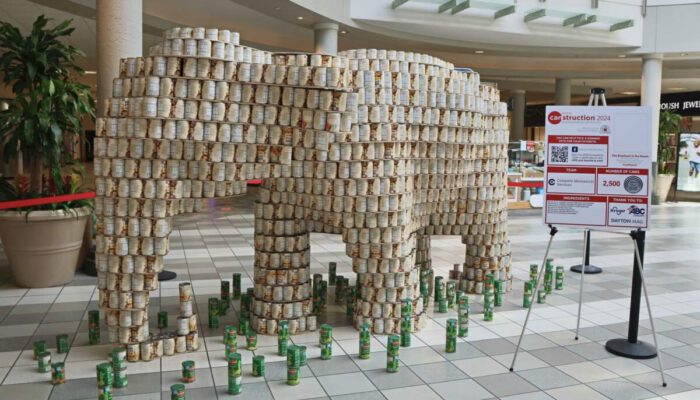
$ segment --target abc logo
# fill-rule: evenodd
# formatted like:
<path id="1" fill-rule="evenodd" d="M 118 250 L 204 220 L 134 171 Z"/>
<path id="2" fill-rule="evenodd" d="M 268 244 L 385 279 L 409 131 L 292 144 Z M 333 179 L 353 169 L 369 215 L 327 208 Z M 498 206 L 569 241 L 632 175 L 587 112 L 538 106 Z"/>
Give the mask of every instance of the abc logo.
<path id="1" fill-rule="evenodd" d="M 553 112 L 550 112 L 547 118 L 550 124 L 558 124 L 561 122 L 562 118 L 562 116 L 560 112 L 556 111 L 551 111 Z"/>

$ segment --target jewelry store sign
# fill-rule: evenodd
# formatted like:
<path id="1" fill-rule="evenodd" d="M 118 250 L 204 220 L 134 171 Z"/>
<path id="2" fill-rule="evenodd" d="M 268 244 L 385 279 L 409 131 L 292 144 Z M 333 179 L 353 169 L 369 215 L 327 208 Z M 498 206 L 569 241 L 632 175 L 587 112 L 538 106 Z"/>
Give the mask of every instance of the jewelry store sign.
<path id="1" fill-rule="evenodd" d="M 546 111 L 546 156 L 544 222 L 548 224 L 606 229 L 631 228 L 648 228 L 650 209 L 652 154 L 651 109 L 647 107 L 597 107 L 575 106 L 547 106 Z"/>

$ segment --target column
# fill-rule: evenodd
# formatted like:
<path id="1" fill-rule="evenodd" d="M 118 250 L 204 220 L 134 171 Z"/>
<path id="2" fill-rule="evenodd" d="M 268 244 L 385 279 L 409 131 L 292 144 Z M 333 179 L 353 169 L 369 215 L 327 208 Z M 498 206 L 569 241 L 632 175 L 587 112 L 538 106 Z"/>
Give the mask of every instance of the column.
<path id="1" fill-rule="evenodd" d="M 314 52 L 333 55 L 337 55 L 338 33 L 339 28 L 338 24 L 332 23 L 319 23 L 314 25 Z"/>
<path id="2" fill-rule="evenodd" d="M 566 78 L 555 78 L 555 105 L 571 105 L 571 80 Z"/>
<path id="3" fill-rule="evenodd" d="M 510 141 L 526 140 L 524 125 L 525 109 L 526 103 L 524 90 L 511 90 L 512 103 L 511 122 Z"/>
<path id="4" fill-rule="evenodd" d="M 97 0 L 96 8 L 97 14 L 96 24 L 97 28 L 97 105 L 98 115 L 103 115 L 104 100 L 111 96 L 113 79 L 118 77 L 120 58 L 143 56 L 142 45 L 143 38 L 142 31 L 142 0 Z"/>
<path id="5" fill-rule="evenodd" d="M 662 55 L 658 54 L 650 54 L 642 56 L 641 106 L 650 106 L 652 109 L 652 161 L 656 164 L 657 158 L 658 136 L 659 119 L 662 76 Z"/>

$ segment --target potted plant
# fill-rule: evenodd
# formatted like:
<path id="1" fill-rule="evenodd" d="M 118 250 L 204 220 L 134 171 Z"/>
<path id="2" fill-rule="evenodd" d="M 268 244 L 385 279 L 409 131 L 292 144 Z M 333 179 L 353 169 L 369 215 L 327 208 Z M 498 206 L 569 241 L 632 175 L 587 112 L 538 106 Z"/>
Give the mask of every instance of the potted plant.
<path id="1" fill-rule="evenodd" d="M 671 111 L 665 110 L 660 112 L 659 119 L 658 145 L 657 156 L 658 173 L 654 182 L 654 186 L 653 195 L 655 204 L 665 202 L 673 182 L 675 171 L 671 166 L 676 164 L 674 162 L 675 152 L 673 151 L 674 135 L 679 131 L 681 122 L 681 116 Z"/>
<path id="2" fill-rule="evenodd" d="M 67 152 L 64 144 L 83 134 L 82 118 L 94 118 L 94 103 L 89 86 L 74 80 L 85 72 L 75 62 L 76 57 L 84 55 L 81 51 L 60 40 L 73 32 L 70 19 L 51 28 L 47 27 L 49 20 L 42 15 L 36 19 L 28 36 L 23 36 L 19 29 L 8 23 L 0 22 L 0 74 L 4 85 L 12 90 L 13 96 L 8 110 L 0 112 L 0 142 L 4 159 L 14 159 L 20 154 L 28 161 L 29 177 L 18 176 L 14 184 L 7 181 L 0 182 L 0 201 L 28 199 L 75 193 L 83 190 L 79 179 L 74 175 L 65 176 L 62 171 Z M 91 210 L 86 199 L 38 206 L 0 212 L 0 235 L 16 284 L 27 287 L 45 287 L 69 283 L 73 278 L 83 240 L 85 226 Z"/>

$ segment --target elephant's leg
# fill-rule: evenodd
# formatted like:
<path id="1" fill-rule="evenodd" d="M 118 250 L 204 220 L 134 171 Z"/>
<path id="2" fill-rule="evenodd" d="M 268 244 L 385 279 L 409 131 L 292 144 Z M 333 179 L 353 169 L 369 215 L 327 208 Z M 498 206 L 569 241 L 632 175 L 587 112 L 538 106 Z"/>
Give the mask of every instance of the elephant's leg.
<path id="1" fill-rule="evenodd" d="M 419 271 L 415 264 L 415 234 L 403 240 L 405 228 L 401 227 L 392 228 L 372 228 L 367 230 L 368 235 L 359 234 L 359 243 L 348 243 L 347 254 L 353 258 L 353 269 L 358 275 L 359 289 L 354 323 L 358 327 L 363 323 L 369 324 L 373 332 L 381 334 L 391 334 L 400 332 L 401 310 L 401 300 L 410 299 L 412 303 L 412 330 L 420 329 L 425 324 L 425 315 L 419 289 Z M 369 240 L 364 240 L 367 235 Z"/>
<path id="2" fill-rule="evenodd" d="M 255 254 L 254 277 L 254 296 L 252 308 L 251 326 L 262 334 L 276 334 L 277 324 L 282 320 L 288 321 L 290 334 L 316 329 L 317 322 L 316 316 L 312 314 L 309 235 L 305 220 L 294 218 L 294 206 L 279 203 L 279 192 L 272 192 L 266 188 L 261 188 L 260 199 L 255 205 Z"/>
<path id="3" fill-rule="evenodd" d="M 416 259 L 415 263 L 418 270 L 421 281 L 425 281 L 428 287 L 423 289 L 428 295 L 433 292 L 433 283 L 434 285 L 433 275 L 431 253 L 431 237 L 427 233 L 425 227 L 415 232 L 416 238 Z"/>

